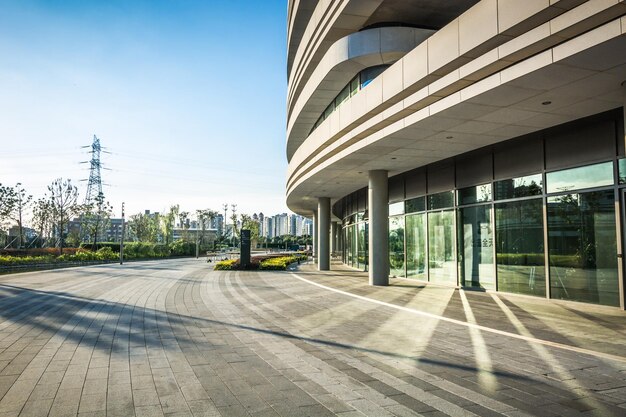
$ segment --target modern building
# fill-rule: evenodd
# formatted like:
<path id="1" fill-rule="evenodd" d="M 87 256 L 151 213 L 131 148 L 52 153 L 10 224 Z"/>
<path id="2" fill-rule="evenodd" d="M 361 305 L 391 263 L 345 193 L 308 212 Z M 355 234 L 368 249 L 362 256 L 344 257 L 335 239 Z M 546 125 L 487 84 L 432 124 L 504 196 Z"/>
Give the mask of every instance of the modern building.
<path id="1" fill-rule="evenodd" d="M 340 2 L 288 1 L 287 181 L 286 198 L 291 211 L 314 218 L 315 246 L 319 270 L 330 269 L 330 252 L 340 250 L 344 264 L 368 271 L 371 285 L 388 285 L 390 275 L 433 283 L 522 294 L 625 308 L 624 249 L 626 197 L 626 161 L 624 125 L 626 66 L 626 2 L 622 0 L 449 0 L 345 0 Z"/>

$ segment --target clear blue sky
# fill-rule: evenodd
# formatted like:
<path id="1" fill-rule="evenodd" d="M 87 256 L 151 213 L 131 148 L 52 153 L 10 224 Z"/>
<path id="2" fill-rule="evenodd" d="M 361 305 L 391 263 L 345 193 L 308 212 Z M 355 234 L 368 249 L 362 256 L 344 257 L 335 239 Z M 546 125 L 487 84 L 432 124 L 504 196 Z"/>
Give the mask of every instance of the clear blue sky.
<path id="1" fill-rule="evenodd" d="M 183 210 L 203 208 L 219 209 L 222 203 L 237 203 L 239 212 L 272 214 L 286 210 L 284 195 L 285 174 L 286 0 L 144 0 L 84 0 L 68 1 L 0 0 L 0 183 L 22 182 L 35 197 L 42 197 L 48 183 L 58 177 L 71 178 L 83 196 L 87 183 L 77 181 L 88 177 L 86 161 L 90 157 L 81 146 L 90 144 L 95 133 L 112 154 L 103 154 L 103 163 L 112 171 L 102 171 L 106 196 L 118 211 L 123 200 L 130 214 L 145 210 L 160 211 L 178 202 Z"/>

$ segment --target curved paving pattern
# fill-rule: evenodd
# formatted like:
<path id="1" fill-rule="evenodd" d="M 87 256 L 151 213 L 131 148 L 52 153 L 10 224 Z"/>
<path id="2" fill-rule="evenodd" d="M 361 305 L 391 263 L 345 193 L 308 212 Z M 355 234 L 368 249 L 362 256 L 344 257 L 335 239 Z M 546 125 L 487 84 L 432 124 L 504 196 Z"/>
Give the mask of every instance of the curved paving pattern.
<path id="1" fill-rule="evenodd" d="M 626 316 L 622 311 L 553 303 L 520 297 L 465 292 L 395 280 L 389 288 L 367 287 L 363 274 L 319 274 L 305 266 L 297 274 L 307 280 L 338 289 L 350 294 L 337 293 L 296 278 L 291 272 L 212 272 L 205 262 L 189 259 L 80 268 L 0 277 L 0 416 L 245 416 L 358 416 L 423 416 L 625 415 L 626 409 Z M 619 356 L 615 360 L 508 337 L 451 321 L 439 320 L 436 315 L 516 334 Z M 431 314 L 419 315 L 352 297 L 350 293 Z"/>

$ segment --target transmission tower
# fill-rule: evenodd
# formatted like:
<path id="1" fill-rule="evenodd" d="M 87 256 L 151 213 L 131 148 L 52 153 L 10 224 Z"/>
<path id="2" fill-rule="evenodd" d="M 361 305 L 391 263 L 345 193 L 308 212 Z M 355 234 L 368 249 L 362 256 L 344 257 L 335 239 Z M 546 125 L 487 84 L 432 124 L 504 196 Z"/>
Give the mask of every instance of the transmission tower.
<path id="1" fill-rule="evenodd" d="M 93 138 L 93 142 L 91 146 L 85 146 L 84 148 L 92 147 L 89 153 L 93 154 L 90 162 L 90 172 L 85 199 L 85 204 L 91 204 L 96 202 L 96 198 L 103 195 L 102 187 L 101 168 L 100 156 L 101 150 L 100 140 L 94 134 Z"/>

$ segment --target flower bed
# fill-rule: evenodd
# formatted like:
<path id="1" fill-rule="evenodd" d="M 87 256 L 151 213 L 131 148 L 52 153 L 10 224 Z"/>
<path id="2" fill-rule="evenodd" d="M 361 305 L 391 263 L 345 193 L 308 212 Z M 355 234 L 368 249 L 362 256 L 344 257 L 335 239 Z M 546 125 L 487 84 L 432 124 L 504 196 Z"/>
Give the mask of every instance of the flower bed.
<path id="1" fill-rule="evenodd" d="M 245 269 L 252 270 L 286 270 L 289 265 L 296 262 L 308 260 L 306 254 L 294 254 L 292 255 L 276 255 L 258 256 L 251 259 L 251 264 Z M 238 270 L 242 269 L 238 259 L 233 260 L 228 260 L 217 262 L 214 268 L 216 270 Z"/>

